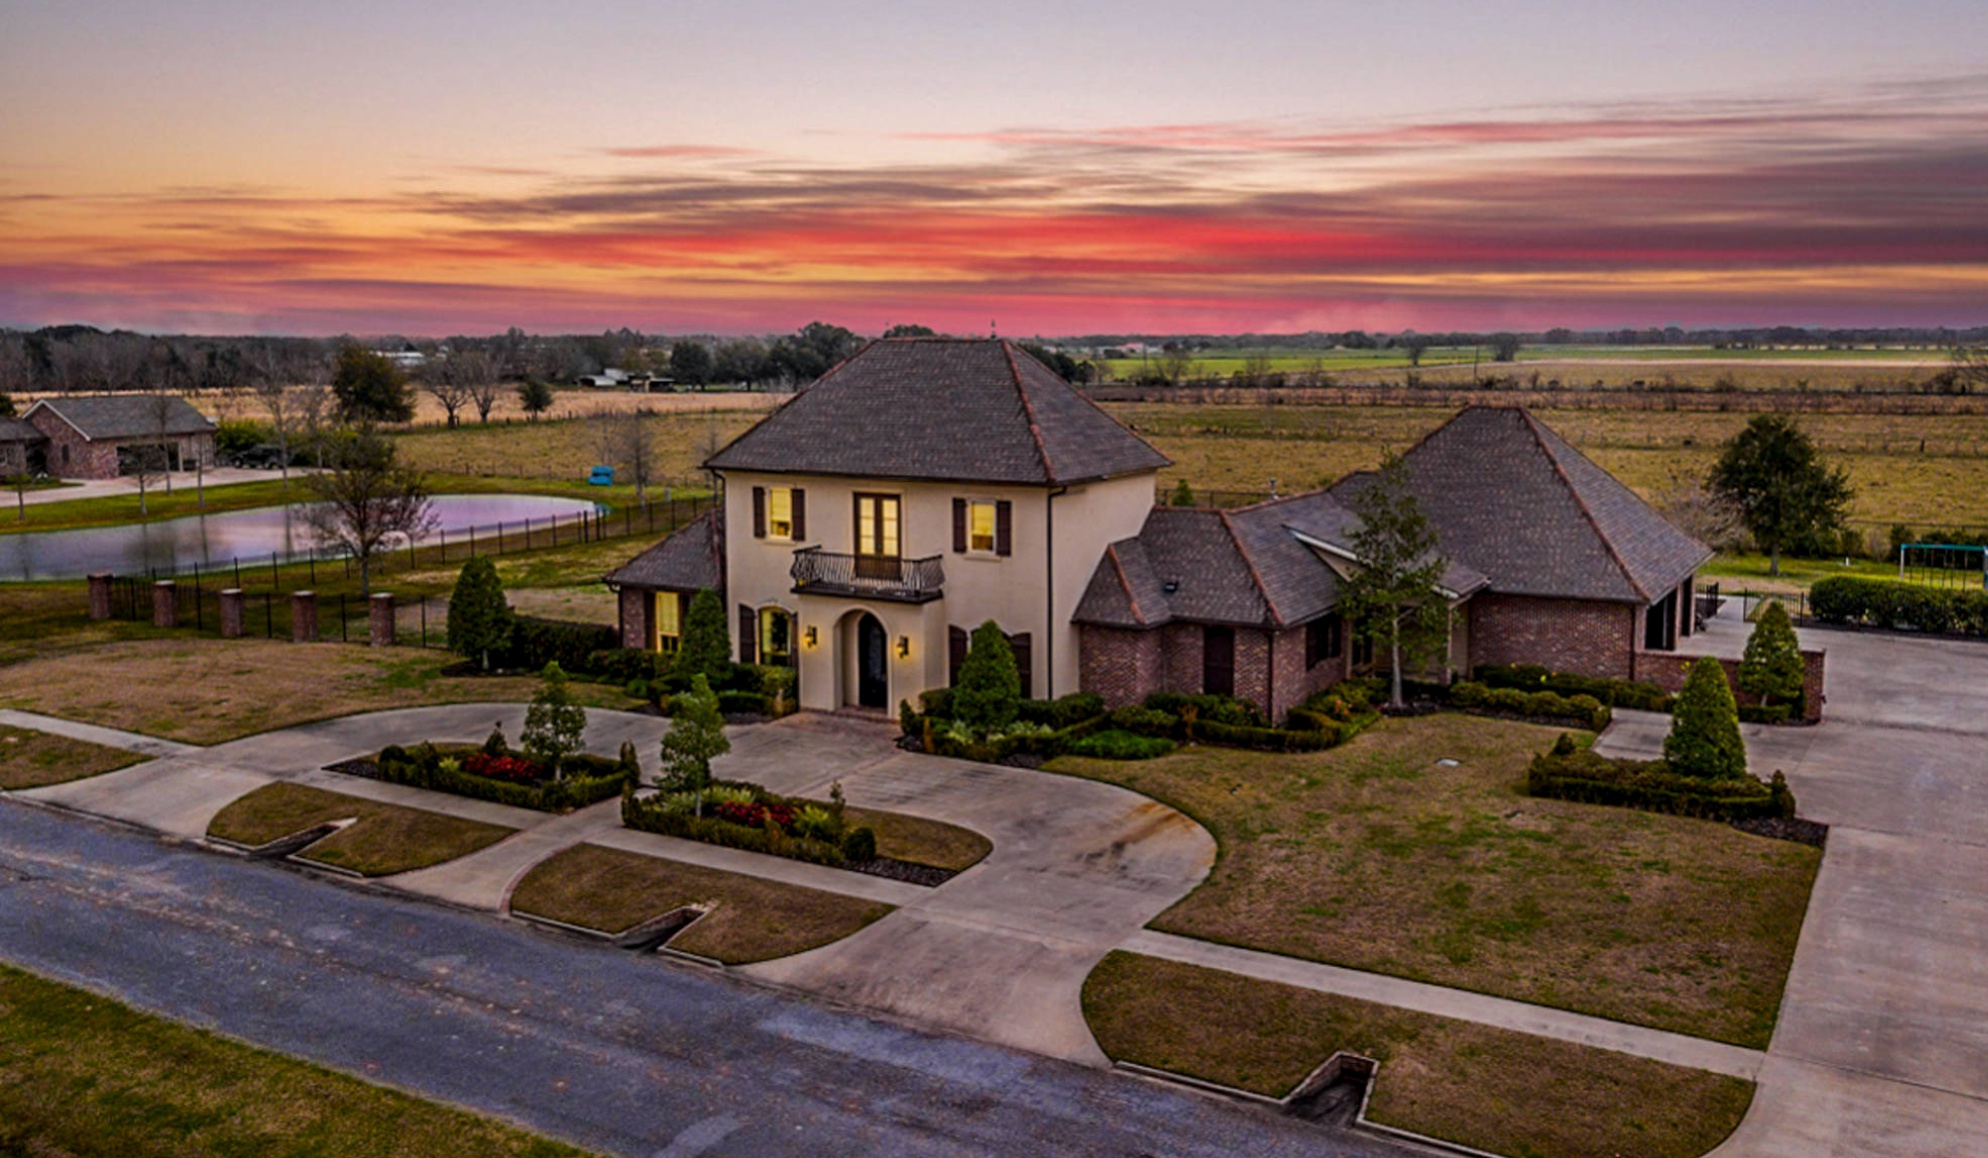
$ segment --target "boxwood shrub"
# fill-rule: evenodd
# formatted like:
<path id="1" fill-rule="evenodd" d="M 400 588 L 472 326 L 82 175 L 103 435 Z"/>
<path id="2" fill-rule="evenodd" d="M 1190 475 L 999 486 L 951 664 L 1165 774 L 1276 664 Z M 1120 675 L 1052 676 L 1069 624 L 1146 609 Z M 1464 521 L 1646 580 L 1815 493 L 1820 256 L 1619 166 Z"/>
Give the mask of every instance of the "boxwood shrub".
<path id="1" fill-rule="evenodd" d="M 1541 665 L 1487 665 L 1478 666 L 1473 672 L 1474 681 L 1493 689 L 1510 689 L 1528 693 L 1546 691 L 1569 697 L 1587 695 L 1607 706 L 1668 713 L 1672 710 L 1674 698 L 1655 684 L 1553 671 Z"/>
<path id="2" fill-rule="evenodd" d="M 1603 730 L 1612 720 L 1612 709 L 1596 697 L 1584 693 L 1567 696 L 1551 691 L 1524 691 L 1510 687 L 1491 687 L 1475 681 L 1458 681 L 1449 687 L 1449 704 L 1468 712 L 1566 723 L 1596 731 Z"/>
<path id="3" fill-rule="evenodd" d="M 1769 783 L 1752 776 L 1712 780 L 1672 772 L 1664 761 L 1640 761 L 1608 758 L 1576 747 L 1565 735 L 1552 751 L 1536 756 L 1528 769 L 1527 790 L 1530 795 L 1727 821 L 1794 817 L 1797 805 L 1782 773 L 1777 771 Z"/>

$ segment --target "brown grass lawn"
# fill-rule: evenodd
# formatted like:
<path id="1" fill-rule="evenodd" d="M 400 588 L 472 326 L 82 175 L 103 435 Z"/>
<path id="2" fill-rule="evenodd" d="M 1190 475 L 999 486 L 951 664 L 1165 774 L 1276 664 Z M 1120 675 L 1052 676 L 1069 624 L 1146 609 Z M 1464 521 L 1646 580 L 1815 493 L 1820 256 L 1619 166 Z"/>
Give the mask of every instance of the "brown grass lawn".
<path id="1" fill-rule="evenodd" d="M 1151 923 L 1165 931 L 1507 997 L 1754 1047 L 1767 1044 L 1820 856 L 1813 847 L 1752 836 L 1713 822 L 1522 796 L 1526 762 L 1557 735 L 1550 728 L 1451 714 L 1409 720 L 1389 720 L 1332 752 L 1284 756 L 1196 746 L 1144 764 L 1062 758 L 1050 769 L 1124 785 L 1180 809 L 1207 826 L 1219 843 L 1218 861 L 1206 883 Z M 1441 756 L 1461 761 L 1454 769 L 1435 766 Z"/>
<path id="2" fill-rule="evenodd" d="M 11 790 L 46 786 L 97 775 L 135 764 L 146 757 L 131 752 L 37 731 L 0 726 L 0 789 Z"/>
<path id="3" fill-rule="evenodd" d="M 850 806 L 844 812 L 845 825 L 850 828 L 867 826 L 875 833 L 879 856 L 937 868 L 961 871 L 979 862 L 992 851 L 992 843 L 980 834 L 958 826 L 900 813 L 867 810 Z"/>
<path id="4" fill-rule="evenodd" d="M 559 853 L 532 869 L 513 893 L 511 909 L 615 935 L 684 905 L 715 905 L 707 915 L 671 940 L 670 947 L 730 964 L 745 964 L 794 954 L 846 938 L 891 911 L 892 906 L 841 895 L 584 843 Z"/>
<path id="5" fill-rule="evenodd" d="M 295 783 L 279 782 L 259 788 L 222 809 L 210 824 L 208 836 L 254 847 L 329 821 L 356 817 L 358 822 L 308 847 L 300 857 L 371 876 L 382 876 L 427 867 L 473 853 L 510 835 L 514 829 L 345 795 Z"/>
<path id="6" fill-rule="evenodd" d="M 1639 1158 L 1696 1158 L 1734 1130 L 1751 1102 L 1751 1083 L 1608 1051 L 1346 998 L 1155 958 L 1114 951 L 1087 979 L 1083 995 L 1086 1018 L 1108 1056 L 1280 1097 L 1289 1093 L 1309 1072 L 1340 1049 L 1380 1062 L 1367 1114 L 1372 1121 L 1498 1153 L 1517 1155 L 1635 1155 Z"/>
<path id="7" fill-rule="evenodd" d="M 1106 406 L 1176 461 L 1161 477 L 1165 486 L 1184 476 L 1193 487 L 1263 491 L 1274 478 L 1281 494 L 1310 489 L 1378 463 L 1383 448 L 1404 450 L 1455 412 L 1441 407 L 1296 405 L 1268 406 L 1113 403 Z M 1988 415 L 1813 414 L 1796 417 L 1830 458 L 1848 468 L 1856 493 L 1851 513 L 1861 526 L 1881 530 L 1890 523 L 1988 525 Z M 1706 475 L 1721 443 L 1745 425 L 1749 412 L 1535 408 L 1541 420 L 1648 499 Z"/>
<path id="8" fill-rule="evenodd" d="M 55 1158 L 86 1155 L 160 1156 L 281 1154 L 333 1158 L 405 1158 L 465 1154 L 554 1158 L 585 1153 L 505 1124 L 232 1041 L 130 1008 L 97 995 L 0 966 L 0 1154 Z"/>
<path id="9" fill-rule="evenodd" d="M 363 711 L 458 702 L 528 702 L 538 682 L 531 677 L 443 678 L 439 670 L 457 658 L 444 651 L 321 643 L 306 645 L 254 639 L 228 640 L 187 633 L 171 638 L 120 641 L 66 651 L 9 666 L 0 705 L 193 743 L 211 744 L 255 733 Z M 577 681 L 570 685 L 578 699 L 589 707 L 628 707 L 633 703 L 619 689 Z"/>

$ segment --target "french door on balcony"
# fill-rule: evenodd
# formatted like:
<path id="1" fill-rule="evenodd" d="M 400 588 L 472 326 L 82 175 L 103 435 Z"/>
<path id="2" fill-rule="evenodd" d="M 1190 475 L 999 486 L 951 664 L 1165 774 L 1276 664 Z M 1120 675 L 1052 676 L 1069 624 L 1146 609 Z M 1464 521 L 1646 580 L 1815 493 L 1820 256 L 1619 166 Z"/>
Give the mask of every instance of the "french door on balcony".
<path id="1" fill-rule="evenodd" d="M 901 507 L 899 496 L 860 493 L 855 496 L 855 575 L 860 578 L 888 581 L 898 580 L 901 567 Z"/>

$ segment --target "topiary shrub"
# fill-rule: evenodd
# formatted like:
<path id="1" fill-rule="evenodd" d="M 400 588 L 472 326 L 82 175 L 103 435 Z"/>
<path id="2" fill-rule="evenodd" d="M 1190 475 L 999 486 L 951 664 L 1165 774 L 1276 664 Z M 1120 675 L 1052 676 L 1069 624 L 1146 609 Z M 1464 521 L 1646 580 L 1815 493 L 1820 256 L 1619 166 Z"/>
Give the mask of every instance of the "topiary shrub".
<path id="1" fill-rule="evenodd" d="M 1737 673 L 1739 687 L 1760 697 L 1762 707 L 1769 707 L 1775 700 L 1790 701 L 1802 695 L 1805 676 L 1805 667 L 1796 636 L 1783 605 L 1778 601 L 1770 601 L 1765 605 L 1748 639 Z"/>
<path id="2" fill-rule="evenodd" d="M 1676 702 L 1672 728 L 1664 744 L 1665 759 L 1676 773 L 1703 779 L 1730 779 L 1746 776 L 1746 752 L 1738 728 L 1737 707 L 1722 666 L 1717 659 L 1706 655 L 1694 662 Z"/>
<path id="3" fill-rule="evenodd" d="M 722 686 L 730 674 L 731 645 L 724 607 L 716 591 L 708 588 L 699 591 L 692 599 L 686 614 L 673 672 L 686 686 L 697 676 L 704 676 L 710 689 Z"/>
<path id="4" fill-rule="evenodd" d="M 955 718 L 972 730 L 984 733 L 1007 727 L 1017 719 L 1020 698 L 1020 678 L 1011 646 L 998 625 L 990 619 L 974 630 L 952 697 Z"/>
<path id="5" fill-rule="evenodd" d="M 502 656 L 510 645 L 514 618 L 506 600 L 500 579 L 491 559 L 479 556 L 464 563 L 449 600 L 446 636 L 447 647 L 467 659 L 478 661 L 484 671 L 490 670 L 493 656 Z"/>

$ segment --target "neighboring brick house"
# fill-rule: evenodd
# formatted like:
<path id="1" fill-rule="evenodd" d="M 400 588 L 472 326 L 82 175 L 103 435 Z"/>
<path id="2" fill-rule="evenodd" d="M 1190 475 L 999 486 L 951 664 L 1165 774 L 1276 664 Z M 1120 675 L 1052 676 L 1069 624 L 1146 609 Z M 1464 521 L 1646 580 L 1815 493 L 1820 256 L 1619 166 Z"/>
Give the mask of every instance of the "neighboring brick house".
<path id="1" fill-rule="evenodd" d="M 46 472 L 46 451 L 48 440 L 35 426 L 20 419 L 0 418 L 0 479 Z"/>
<path id="2" fill-rule="evenodd" d="M 881 709 L 954 679 L 972 628 L 991 619 L 1015 645 L 1026 693 L 1046 697 L 1084 688 L 1119 706 L 1160 690 L 1233 693 L 1277 717 L 1317 690 L 1373 664 L 1338 611 L 1340 581 L 1355 570 L 1353 501 L 1370 476 L 1353 475 L 1329 489 L 1228 511 L 1154 506 L 1154 474 L 1168 460 L 1020 349 L 999 340 L 910 339 L 873 342 L 708 460 L 725 482 L 724 512 L 698 520 L 607 577 L 619 594 L 624 644 L 670 651 L 690 593 L 707 586 L 723 593 L 738 659 L 797 666 L 803 707 Z M 1532 662 L 1590 674 L 1632 676 L 1638 653 L 1670 650 L 1690 628 L 1691 575 L 1711 554 L 1521 409 L 1469 408 L 1407 452 L 1414 494 L 1438 533 L 1451 631 L 1438 676 L 1488 662 Z"/>
<path id="3" fill-rule="evenodd" d="M 132 473 L 149 458 L 173 471 L 213 467 L 216 425 L 180 398 L 165 395 L 121 394 L 46 398 L 36 402 L 22 417 L 48 440 L 45 463 L 49 473 L 63 478 L 109 479 Z"/>

